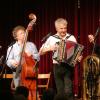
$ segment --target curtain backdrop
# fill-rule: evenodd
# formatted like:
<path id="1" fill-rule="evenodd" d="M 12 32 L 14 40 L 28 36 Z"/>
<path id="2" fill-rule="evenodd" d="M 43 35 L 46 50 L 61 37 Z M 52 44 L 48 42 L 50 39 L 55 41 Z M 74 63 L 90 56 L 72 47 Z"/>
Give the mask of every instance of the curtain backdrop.
<path id="1" fill-rule="evenodd" d="M 28 16 L 31 12 L 32 13 L 36 14 L 37 18 L 36 24 L 33 27 L 33 31 L 29 33 L 28 39 L 36 44 L 38 50 L 45 41 L 41 41 L 43 37 L 45 37 L 50 31 L 52 34 L 52 35 L 56 33 L 54 25 L 54 22 L 57 18 L 62 17 L 67 19 L 68 21 L 68 32 L 74 35 L 79 43 L 83 45 L 84 45 L 83 59 L 92 52 L 92 48 L 90 48 L 90 44 L 87 37 L 88 37 L 88 34 L 92 34 L 95 35 L 95 33 L 98 27 L 100 27 L 100 0 L 3 0 L 3 1 L 0 5 L 3 5 L 5 8 L 2 7 L 0 10 L 1 11 L 1 15 L 0 32 L 0 45 L 2 45 L 1 53 L 0 55 L 2 55 L 6 56 L 6 51 L 9 44 L 14 41 L 11 33 L 13 28 L 18 25 L 24 25 L 26 28 L 30 20 L 29 21 Z M 52 53 L 48 53 L 45 55 L 41 56 L 41 58 L 39 64 L 39 73 L 47 73 L 51 71 L 52 72 Z M 81 60 L 81 64 L 76 65 L 75 68 L 74 79 L 73 83 L 74 85 L 74 89 L 73 89 L 75 94 L 79 95 L 79 91 L 80 93 L 81 91 L 80 87 L 82 86 L 82 62 Z M 52 77 L 50 82 L 50 86 L 55 88 L 53 76 L 53 73 L 52 73 Z M 97 38 L 97 43 L 100 44 L 100 34 Z M 5 7 L 5 1 L 7 5 Z"/>

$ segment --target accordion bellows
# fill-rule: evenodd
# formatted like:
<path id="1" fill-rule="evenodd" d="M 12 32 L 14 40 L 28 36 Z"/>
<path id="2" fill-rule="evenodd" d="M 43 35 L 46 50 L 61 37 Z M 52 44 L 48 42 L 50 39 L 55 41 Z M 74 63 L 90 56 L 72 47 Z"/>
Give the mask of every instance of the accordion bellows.
<path id="1" fill-rule="evenodd" d="M 84 48 L 84 46 L 80 44 L 67 40 L 68 41 L 62 40 L 59 42 L 57 42 L 58 48 L 57 47 L 57 51 L 54 52 L 54 54 L 53 59 L 54 59 L 59 62 L 63 62 L 67 63 L 71 66 L 74 67 L 77 62 L 77 59 L 78 57 L 82 52 Z"/>

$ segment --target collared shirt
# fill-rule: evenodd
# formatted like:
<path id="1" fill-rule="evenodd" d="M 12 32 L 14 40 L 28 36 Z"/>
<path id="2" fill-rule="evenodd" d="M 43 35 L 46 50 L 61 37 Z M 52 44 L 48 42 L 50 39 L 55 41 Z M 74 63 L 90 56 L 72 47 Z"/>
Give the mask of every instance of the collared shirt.
<path id="1" fill-rule="evenodd" d="M 22 48 L 18 43 L 17 41 L 16 43 L 8 48 L 7 53 L 7 54 L 6 58 L 8 67 L 12 68 L 16 68 L 13 66 L 12 65 L 12 64 L 14 60 L 18 62 L 20 62 L 21 52 L 22 52 Z M 38 61 L 40 60 L 40 55 L 39 57 L 38 51 L 35 44 L 31 42 L 27 42 L 25 46 L 25 50 L 29 51 L 32 55 L 32 58 Z"/>
<path id="2" fill-rule="evenodd" d="M 61 39 L 54 36 L 59 36 L 59 34 L 57 33 L 54 35 L 49 37 L 45 43 L 44 43 L 40 49 L 45 48 L 50 48 L 50 46 L 52 46 L 56 44 L 56 43 L 60 41 L 60 40 Z M 74 36 L 69 34 L 70 33 L 66 33 L 66 36 L 62 39 L 65 40 L 68 36 L 68 39 L 67 40 L 75 42 L 77 42 Z M 53 59 L 53 63 L 59 63 L 57 61 Z"/>

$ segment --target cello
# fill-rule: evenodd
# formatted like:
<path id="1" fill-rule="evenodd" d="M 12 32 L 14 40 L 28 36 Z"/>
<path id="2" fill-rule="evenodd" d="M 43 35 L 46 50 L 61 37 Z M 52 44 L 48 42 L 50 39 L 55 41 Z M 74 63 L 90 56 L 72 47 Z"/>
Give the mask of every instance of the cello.
<path id="1" fill-rule="evenodd" d="M 25 48 L 26 44 L 29 31 L 31 30 L 33 25 L 35 24 L 36 20 L 36 16 L 35 15 L 31 13 L 29 16 L 29 17 L 31 20 L 29 23 L 27 29 L 26 27 L 26 31 L 23 45 L 21 53 L 19 66 L 18 66 L 16 70 L 16 74 L 15 77 L 21 76 L 20 77 L 20 86 L 24 86 L 28 88 L 29 89 L 29 93 L 28 100 L 36 100 L 36 80 L 35 77 L 36 79 L 36 74 L 34 70 L 33 70 L 35 66 L 36 68 L 37 62 L 38 61 L 36 61 L 31 57 L 33 56 L 28 56 L 25 52 Z"/>

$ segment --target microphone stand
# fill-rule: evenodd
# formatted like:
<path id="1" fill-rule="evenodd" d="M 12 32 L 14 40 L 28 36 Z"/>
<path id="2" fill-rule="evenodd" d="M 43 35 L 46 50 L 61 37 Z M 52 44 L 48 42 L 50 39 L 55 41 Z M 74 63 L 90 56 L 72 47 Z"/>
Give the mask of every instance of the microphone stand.
<path id="1" fill-rule="evenodd" d="M 0 74 L 0 78 L 3 78 L 3 74 L 4 72 L 4 77 L 6 80 L 6 74 L 7 72 L 6 67 L 6 63 L 12 50 L 13 46 L 14 45 L 12 45 L 8 55 L 6 59 L 3 64 L 3 68 Z"/>
<path id="2" fill-rule="evenodd" d="M 49 33 L 45 36 L 43 38 L 41 41 L 42 43 L 44 41 L 51 36 L 52 33 L 51 32 Z"/>

